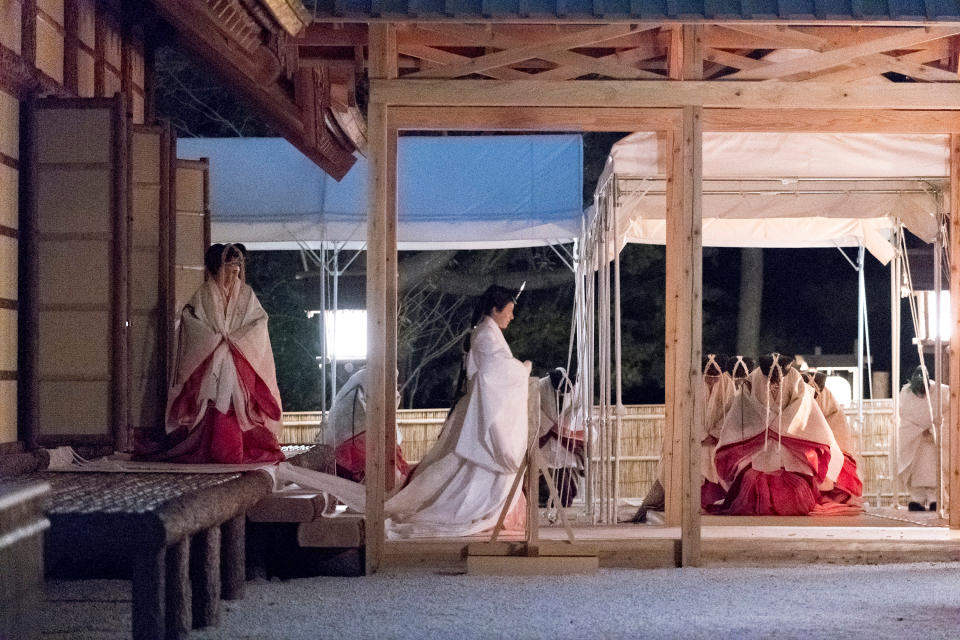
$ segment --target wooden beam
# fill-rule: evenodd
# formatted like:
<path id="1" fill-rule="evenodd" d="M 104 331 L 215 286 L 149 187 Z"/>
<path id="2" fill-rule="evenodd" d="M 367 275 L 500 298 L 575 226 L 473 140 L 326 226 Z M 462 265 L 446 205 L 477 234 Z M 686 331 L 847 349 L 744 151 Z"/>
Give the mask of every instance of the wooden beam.
<path id="1" fill-rule="evenodd" d="M 653 108 L 691 106 L 722 108 L 887 109 L 951 110 L 960 105 L 960 83 L 895 83 L 879 86 L 805 82 L 801 83 L 717 81 L 580 81 L 576 82 L 473 80 L 371 80 L 371 89 L 385 103 L 398 106 L 619 107 L 644 107 Z"/>
<path id="2" fill-rule="evenodd" d="M 617 109 L 595 108 L 587 110 L 576 108 L 531 107 L 520 109 L 505 107 L 390 107 L 388 122 L 391 128 L 414 130 L 465 130 L 488 131 L 505 130 L 548 131 L 607 131 L 611 132 L 658 131 L 669 130 L 679 126 L 679 112 L 675 109 Z"/>
<path id="3" fill-rule="evenodd" d="M 383 556 L 385 541 L 384 525 L 386 430 L 395 427 L 396 351 L 396 232 L 395 209 L 390 209 L 395 197 L 389 192 L 395 187 L 396 156 L 391 157 L 390 131 L 387 124 L 388 105 L 371 100 L 368 109 L 368 187 L 367 274 L 366 293 L 368 320 L 368 367 L 365 483 L 366 487 L 365 570 L 369 576 L 379 568 Z M 369 73 L 371 78 L 393 78 L 397 72 L 397 48 L 394 28 L 388 24 L 370 25 Z"/>
<path id="4" fill-rule="evenodd" d="M 632 25 L 605 25 L 560 36 L 549 42 L 540 42 L 511 48 L 477 57 L 458 65 L 421 71 L 410 75 L 411 78 L 451 78 L 476 73 L 482 73 L 490 69 L 520 62 L 533 58 L 538 58 L 572 48 L 588 46 L 637 31 Z"/>
<path id="5" fill-rule="evenodd" d="M 949 415 L 943 427 L 949 434 L 948 470 L 949 526 L 952 530 L 960 529 L 960 355 L 960 285 L 960 130 L 950 136 L 950 201 L 949 244 L 950 266 L 950 302 L 953 327 L 950 339 L 949 378 L 950 396 Z"/>
<path id="6" fill-rule="evenodd" d="M 728 77 L 734 80 L 739 80 L 780 78 L 798 73 L 812 72 L 844 64 L 856 59 L 875 54 L 900 49 L 906 49 L 929 41 L 947 37 L 960 33 L 960 28 L 953 27 L 910 29 L 856 44 L 809 55 L 794 59 L 772 64 L 761 69 L 743 70 Z"/>
<path id="7" fill-rule="evenodd" d="M 902 133 L 933 134 L 960 131 L 960 111 L 919 111 L 872 110 L 866 111 L 827 109 L 704 109 L 703 124 L 704 131 L 777 132 L 862 133 Z"/>

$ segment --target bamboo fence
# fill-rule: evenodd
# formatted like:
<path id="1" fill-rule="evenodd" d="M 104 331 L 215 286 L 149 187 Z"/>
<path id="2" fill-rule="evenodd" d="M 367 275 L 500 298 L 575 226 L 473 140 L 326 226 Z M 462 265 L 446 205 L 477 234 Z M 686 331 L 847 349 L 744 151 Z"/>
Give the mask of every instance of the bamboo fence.
<path id="1" fill-rule="evenodd" d="M 664 414 L 664 405 L 626 405 L 620 439 L 619 496 L 625 499 L 636 499 L 644 496 L 656 478 L 656 468 L 660 453 Z M 874 400 L 865 402 L 858 469 L 864 484 L 864 499 L 872 506 L 883 506 L 891 503 L 893 485 L 888 466 L 891 427 L 893 421 L 891 400 Z M 418 409 L 414 410 L 398 410 L 397 415 L 404 456 L 411 464 L 419 461 L 438 437 L 447 413 L 447 409 Z M 303 444 L 315 442 L 322 416 L 320 412 L 284 413 L 283 444 Z M 856 410 L 847 410 L 848 419 L 853 425 L 857 418 Z"/>

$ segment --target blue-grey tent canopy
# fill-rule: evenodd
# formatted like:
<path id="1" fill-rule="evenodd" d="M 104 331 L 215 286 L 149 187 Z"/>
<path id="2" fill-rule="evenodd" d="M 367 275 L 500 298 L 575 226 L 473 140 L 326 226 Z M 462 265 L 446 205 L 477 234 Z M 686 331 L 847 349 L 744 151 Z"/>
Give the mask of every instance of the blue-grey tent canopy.
<path id="1" fill-rule="evenodd" d="M 569 241 L 579 235 L 582 216 L 582 139 L 580 135 L 506 135 L 490 136 L 401 137 L 398 142 L 398 244 L 401 249 L 491 248 L 529 246 Z M 242 242 L 252 249 L 290 249 L 326 241 L 345 242 L 356 248 L 365 240 L 367 205 L 367 162 L 361 157 L 340 183 L 335 181 L 283 139 L 263 138 L 179 139 L 179 158 L 209 158 L 213 241 Z"/>

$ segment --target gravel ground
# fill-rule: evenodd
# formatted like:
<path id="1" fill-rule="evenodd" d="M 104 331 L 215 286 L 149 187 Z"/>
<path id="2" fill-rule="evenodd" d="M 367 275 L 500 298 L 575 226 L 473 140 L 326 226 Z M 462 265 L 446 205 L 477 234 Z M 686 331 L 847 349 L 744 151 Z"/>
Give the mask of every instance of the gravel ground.
<path id="1" fill-rule="evenodd" d="M 608 569 L 591 576 L 549 577 L 479 577 L 424 570 L 394 570 L 363 578 L 323 578 L 249 582 L 245 601 L 225 602 L 220 626 L 191 633 L 195 639 L 438 638 L 739 638 L 920 638 L 960 638 L 960 563 L 867 566 L 809 566 L 769 569 L 741 569 L 727 568 L 644 570 Z M 130 622 L 129 582 L 93 580 L 89 581 L 49 581 L 46 586 L 47 601 L 41 614 L 44 638 L 96 640 L 127 638 Z"/>

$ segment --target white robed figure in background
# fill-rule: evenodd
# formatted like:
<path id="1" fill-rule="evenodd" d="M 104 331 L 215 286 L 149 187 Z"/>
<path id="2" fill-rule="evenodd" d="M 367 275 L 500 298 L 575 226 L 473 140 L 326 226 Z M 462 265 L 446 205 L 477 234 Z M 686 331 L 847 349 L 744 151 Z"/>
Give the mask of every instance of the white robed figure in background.
<path id="1" fill-rule="evenodd" d="M 917 366 L 909 382 L 902 387 L 900 394 L 900 416 L 898 456 L 898 472 L 910 495 L 909 509 L 914 511 L 925 510 L 929 504 L 930 510 L 936 510 L 937 492 L 937 457 L 942 450 L 945 462 L 949 454 L 949 428 L 935 432 L 934 421 L 937 411 L 937 395 L 925 393 L 922 366 Z M 943 425 L 949 423 L 949 386 L 930 380 L 930 388 L 939 391 L 942 402 Z M 941 483 L 948 485 L 948 464 L 943 464 L 941 468 Z"/>
<path id="2" fill-rule="evenodd" d="M 531 363 L 515 359 L 502 333 L 512 320 L 515 303 L 514 292 L 494 284 L 484 294 L 474 314 L 474 328 L 470 337 L 470 347 L 465 359 L 466 390 L 449 415 L 437 442 L 415 469 L 408 484 L 385 503 L 388 537 L 427 537 L 472 535 L 494 527 L 505 504 L 512 484 L 526 453 L 528 436 L 527 399 Z M 522 530 L 524 507 L 521 492 L 516 492 L 505 529 Z"/>

